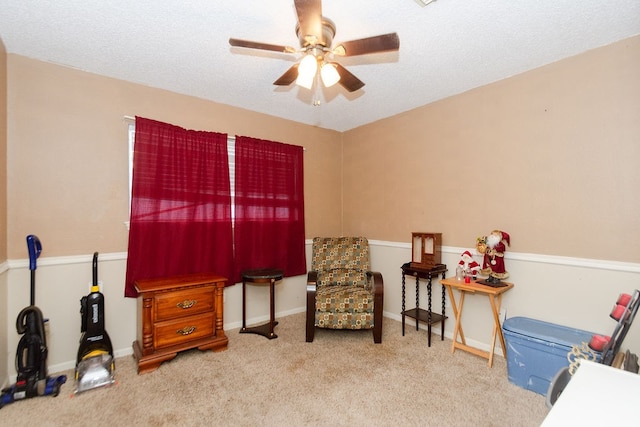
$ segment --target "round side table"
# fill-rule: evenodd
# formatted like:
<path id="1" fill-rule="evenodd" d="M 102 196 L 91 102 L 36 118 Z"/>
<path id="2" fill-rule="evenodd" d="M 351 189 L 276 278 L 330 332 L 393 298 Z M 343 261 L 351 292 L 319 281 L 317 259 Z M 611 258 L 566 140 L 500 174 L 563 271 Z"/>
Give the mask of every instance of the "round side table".
<path id="1" fill-rule="evenodd" d="M 243 296 L 242 300 L 243 310 L 242 327 L 239 333 L 253 333 L 265 336 L 269 339 L 278 338 L 274 332 L 274 328 L 278 323 L 275 319 L 275 283 L 283 278 L 283 271 L 278 269 L 257 269 L 255 270 L 247 270 L 242 272 L 243 288 Z M 263 325 L 246 328 L 246 283 L 261 284 L 269 283 L 270 287 L 270 321 Z"/>

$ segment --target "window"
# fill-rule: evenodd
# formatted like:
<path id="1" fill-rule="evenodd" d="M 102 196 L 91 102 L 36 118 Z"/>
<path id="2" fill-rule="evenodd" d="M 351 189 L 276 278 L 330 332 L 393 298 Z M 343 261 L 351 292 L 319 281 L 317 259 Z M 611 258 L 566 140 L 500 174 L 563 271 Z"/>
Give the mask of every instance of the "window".
<path id="1" fill-rule="evenodd" d="M 242 268 L 282 268 L 287 276 L 304 274 L 306 270 L 305 252 L 303 162 L 303 151 L 302 147 L 241 136 L 237 136 L 234 155 L 235 163 L 234 175 L 235 189 L 234 245 L 235 251 L 235 273 L 239 278 Z"/>
<path id="2" fill-rule="evenodd" d="M 128 126 L 128 151 L 129 155 L 128 160 L 128 176 L 129 190 L 128 194 L 129 210 L 129 215 L 131 211 L 131 203 L 133 171 L 133 160 L 135 140 L 135 124 L 131 122 Z M 233 219 L 235 209 L 234 207 L 235 185 L 235 137 L 231 136 L 227 136 L 227 147 L 229 162 L 229 171 L 232 203 L 231 204 L 231 213 Z M 126 221 L 127 228 L 129 228 L 129 221 Z"/>
<path id="3" fill-rule="evenodd" d="M 129 125 L 130 207 L 129 252 L 125 296 L 137 296 L 132 283 L 138 278 L 149 278 L 197 272 L 215 272 L 228 278 L 230 284 L 239 282 L 242 270 L 260 268 L 281 268 L 287 277 L 306 273 L 304 237 L 304 212 L 302 174 L 302 147 L 244 137 L 229 138 L 226 134 L 189 130 L 148 119 L 136 118 L 136 124 Z"/>

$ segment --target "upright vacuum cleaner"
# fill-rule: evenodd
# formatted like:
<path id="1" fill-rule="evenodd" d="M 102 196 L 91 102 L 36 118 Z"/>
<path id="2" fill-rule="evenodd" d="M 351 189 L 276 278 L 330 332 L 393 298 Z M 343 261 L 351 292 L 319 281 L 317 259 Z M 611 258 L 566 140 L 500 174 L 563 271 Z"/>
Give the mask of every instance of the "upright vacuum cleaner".
<path id="1" fill-rule="evenodd" d="M 22 310 L 17 317 L 16 326 L 18 334 L 23 335 L 19 341 L 16 356 L 16 362 L 17 380 L 15 384 L 2 390 L 0 401 L 0 408 L 7 404 L 17 400 L 39 396 L 51 395 L 55 397 L 59 394 L 60 388 L 66 381 L 66 376 L 48 377 L 46 360 L 48 351 L 46 341 L 44 320 L 41 310 L 35 306 L 35 280 L 36 260 L 40 255 L 42 248 L 40 240 L 34 235 L 28 235 L 26 239 L 30 261 L 29 267 L 31 272 L 31 290 L 30 305 Z"/>
<path id="2" fill-rule="evenodd" d="M 93 254 L 93 279 L 90 294 L 81 298 L 81 335 L 77 358 L 75 373 L 76 384 L 75 391 L 77 393 L 104 386 L 110 385 L 115 382 L 114 376 L 115 364 L 112 345 L 108 334 L 105 329 L 104 296 L 100 291 L 97 272 L 98 252 Z"/>

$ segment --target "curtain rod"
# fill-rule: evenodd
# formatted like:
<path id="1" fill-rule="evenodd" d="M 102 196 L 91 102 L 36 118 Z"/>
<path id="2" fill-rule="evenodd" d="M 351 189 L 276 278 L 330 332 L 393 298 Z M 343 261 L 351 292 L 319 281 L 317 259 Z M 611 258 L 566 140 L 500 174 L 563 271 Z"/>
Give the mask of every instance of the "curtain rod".
<path id="1" fill-rule="evenodd" d="M 135 122 L 135 117 L 126 115 L 124 115 L 123 118 L 124 121 L 127 122 Z M 229 138 L 233 138 L 235 141 L 235 136 L 229 136 Z M 306 151 L 306 147 L 303 146 L 303 151 Z"/>

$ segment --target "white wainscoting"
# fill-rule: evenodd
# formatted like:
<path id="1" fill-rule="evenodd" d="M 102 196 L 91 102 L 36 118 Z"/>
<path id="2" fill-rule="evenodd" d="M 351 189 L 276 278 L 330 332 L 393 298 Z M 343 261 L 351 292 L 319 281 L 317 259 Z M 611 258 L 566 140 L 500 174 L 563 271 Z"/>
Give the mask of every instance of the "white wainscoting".
<path id="1" fill-rule="evenodd" d="M 640 287 L 640 264 L 507 252 L 506 266 L 516 287 L 504 295 L 502 306 L 507 317 L 525 316 L 608 335 L 612 332 L 616 323 L 608 316 L 618 295 Z M 92 275 L 92 253 L 83 256 L 39 258 L 36 273 L 36 304 L 49 320 L 47 324 L 48 364 L 50 374 L 74 368 L 80 333 L 80 298 L 88 294 Z M 136 300 L 123 297 L 127 253 L 99 254 L 98 272 L 105 296 L 106 329 L 110 336 L 116 356 L 130 355 L 136 335 Z M 370 240 L 372 268 L 383 273 L 385 288 L 384 314 L 388 319 L 401 320 L 401 265 L 410 260 L 411 248 L 409 243 Z M 15 329 L 15 320 L 20 310 L 29 304 L 30 276 L 27 259 L 7 261 L 7 324 L 2 334 L 7 337 L 4 358 L 11 381 L 15 380 L 14 358 L 19 336 Z M 465 301 L 463 323 L 465 336 L 469 344 L 488 350 L 491 338 L 492 322 L 488 300 L 480 296 L 470 296 Z M 276 285 L 276 310 L 278 318 L 305 311 L 305 275 L 286 279 Z M 247 325 L 269 320 L 268 286 L 248 286 L 247 305 Z M 242 319 L 242 285 L 236 284 L 225 289 L 224 330 L 240 328 Z M 443 261 L 450 269 L 448 275 L 453 275 L 461 252 L 472 248 L 443 247 Z M 634 324 L 624 343 L 632 352 L 640 353 L 640 327 Z M 454 322 L 447 296 L 445 337 L 451 339 Z M 410 277 L 407 281 L 407 308 L 413 308 L 415 301 L 414 281 Z M 441 286 L 436 280 L 433 287 L 433 307 L 439 311 L 441 304 Z M 424 324 L 417 333 L 412 319 L 407 319 L 407 334 L 424 334 L 426 351 L 426 335 Z M 420 306 L 426 308 L 426 286 L 422 285 Z M 311 255 L 311 240 L 307 240 L 307 261 Z M 433 340 L 439 339 L 439 326 L 435 326 Z M 230 332 L 229 338 L 232 343 L 234 334 Z"/>
<path id="2" fill-rule="evenodd" d="M 640 286 L 640 264 L 543 255 L 507 252 L 505 259 L 506 268 L 510 275 L 507 281 L 514 283 L 515 287 L 503 296 L 502 308 L 507 317 L 524 316 L 607 335 L 613 332 L 615 321 L 608 316 L 620 293 L 630 293 Z M 385 282 L 385 316 L 401 321 L 401 273 L 400 266 L 411 259 L 411 244 L 376 241 L 370 241 L 372 252 L 372 267 L 382 272 Z M 462 323 L 468 344 L 487 350 L 491 344 L 492 321 L 488 297 L 471 295 L 465 299 Z M 455 268 L 464 250 L 476 253 L 474 248 L 443 247 L 442 260 L 448 267 L 447 277 L 455 275 Z M 636 353 L 640 352 L 640 327 L 634 323 L 622 346 Z M 445 337 L 452 339 L 454 324 L 453 315 L 447 294 L 446 311 Z M 406 308 L 415 307 L 415 279 L 407 277 Z M 433 309 L 439 312 L 441 305 L 441 285 L 434 281 L 432 298 Z M 420 307 L 426 307 L 426 284 L 422 284 L 420 294 Z M 433 339 L 439 339 L 440 325 L 432 327 Z M 414 328 L 407 328 L 406 333 L 416 333 L 412 319 L 406 319 Z M 475 255 L 476 260 L 481 263 L 481 255 Z M 498 344 L 495 352 L 502 354 Z M 426 325 L 419 326 L 426 329 Z"/>

